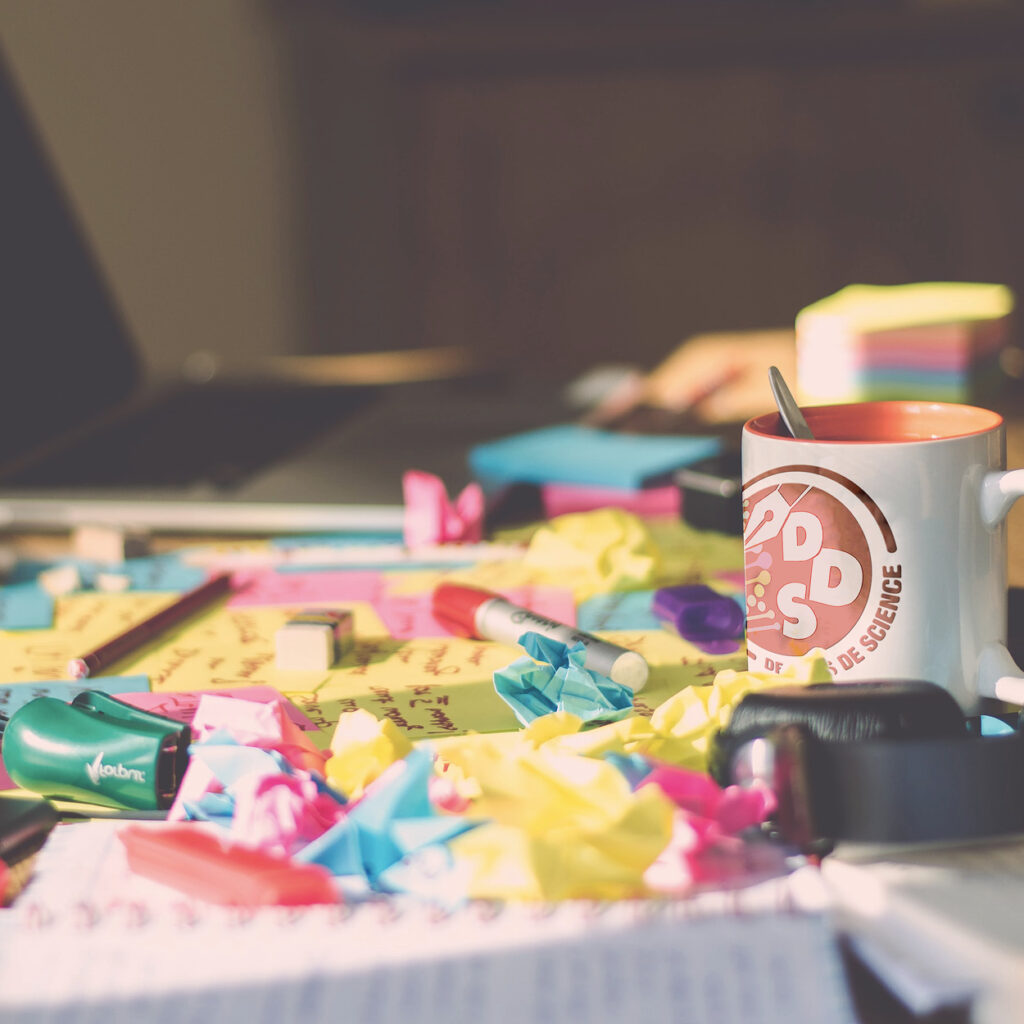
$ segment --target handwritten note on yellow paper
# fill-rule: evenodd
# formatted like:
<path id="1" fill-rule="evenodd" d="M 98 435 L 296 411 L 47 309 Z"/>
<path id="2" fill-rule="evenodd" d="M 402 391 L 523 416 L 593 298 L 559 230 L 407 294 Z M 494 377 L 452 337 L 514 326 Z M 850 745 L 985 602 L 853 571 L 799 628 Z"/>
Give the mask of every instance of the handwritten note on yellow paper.
<path id="1" fill-rule="evenodd" d="M 343 713 L 362 708 L 381 718 L 389 719 L 414 740 L 473 731 L 488 732 L 518 729 L 518 723 L 510 708 L 494 692 L 493 673 L 523 654 L 519 648 L 453 637 L 407 640 L 361 641 L 316 690 L 315 695 L 288 694 L 312 720 L 335 723 Z"/>
<path id="2" fill-rule="evenodd" d="M 214 608 L 186 621 L 111 668 L 114 674 L 148 676 L 154 693 L 270 685 L 290 698 L 322 729 L 315 742 L 325 749 L 341 714 L 361 708 L 390 721 L 414 740 L 454 736 L 468 732 L 490 733 L 519 730 L 514 713 L 494 691 L 493 673 L 524 654 L 516 647 L 452 637 L 429 637 L 404 640 L 392 638 L 371 604 L 351 601 L 355 619 L 356 646 L 335 667 L 323 672 L 287 672 L 274 665 L 274 634 L 297 610 L 289 607 Z M 135 593 L 112 595 L 85 593 L 58 600 L 53 630 L 0 634 L 0 678 L 11 683 L 65 678 L 67 661 L 117 635 L 173 600 L 168 595 Z M 603 633 L 609 640 L 643 654 L 652 669 L 647 687 L 635 699 L 637 713 L 647 716 L 682 687 L 708 683 L 721 668 L 744 668 L 743 651 L 711 659 L 674 634 L 659 630 Z"/>
<path id="3" fill-rule="evenodd" d="M 69 659 L 80 656 L 146 618 L 174 600 L 173 594 L 133 593 L 115 595 L 84 593 L 59 598 L 56 602 L 53 627 L 45 630 L 0 632 L 0 678 L 5 682 L 41 681 L 65 678 Z M 120 666 L 115 666 L 114 671 L 125 675 Z"/>
<path id="4" fill-rule="evenodd" d="M 323 728 L 332 728 L 341 714 L 361 708 L 393 722 L 414 740 L 459 735 L 470 731 L 487 733 L 519 730 L 513 711 L 494 692 L 493 673 L 524 653 L 520 648 L 453 637 L 400 640 L 363 641 L 311 692 L 286 692 L 290 699 Z M 601 635 L 644 655 L 652 669 L 647 687 L 634 700 L 636 712 L 646 717 L 683 686 L 709 683 L 719 669 L 745 667 L 743 653 L 710 658 L 682 639 L 663 631 L 609 632 Z"/>
<path id="5" fill-rule="evenodd" d="M 149 675 L 152 691 L 189 690 L 254 685 L 270 685 L 280 690 L 311 690 L 321 686 L 327 674 L 322 672 L 279 671 L 275 665 L 274 634 L 300 609 L 285 607 L 247 607 L 222 609 L 192 620 L 118 665 L 118 672 Z M 355 635 L 372 638 L 386 638 L 389 633 L 370 604 L 352 601 L 345 606 L 353 611 Z"/>
<path id="6" fill-rule="evenodd" d="M 747 668 L 745 647 L 726 655 L 710 655 L 702 652 L 695 646 L 677 635 L 666 630 L 648 631 L 606 631 L 598 634 L 614 643 L 643 655 L 650 668 L 649 680 L 643 690 L 634 696 L 634 709 L 639 715 L 650 716 L 654 710 L 684 687 L 710 684 L 717 673 L 725 669 L 741 670 Z"/>

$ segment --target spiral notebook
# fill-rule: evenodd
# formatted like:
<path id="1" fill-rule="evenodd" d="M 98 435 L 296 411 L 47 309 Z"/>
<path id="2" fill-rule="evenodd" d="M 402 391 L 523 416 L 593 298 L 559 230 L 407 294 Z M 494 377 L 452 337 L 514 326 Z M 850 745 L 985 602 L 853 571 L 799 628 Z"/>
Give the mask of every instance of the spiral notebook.
<path id="1" fill-rule="evenodd" d="M 397 899 L 358 905 L 244 912 L 188 902 L 163 887 L 129 875 L 115 834 L 121 823 L 96 821 L 59 828 L 40 857 L 35 878 L 12 909 L 0 912 L 0 1017 L 11 1024 L 60 1019 L 61 1024 L 104 1020 L 246 1020 L 248 1024 L 294 1021 L 312 1024 L 340 1019 L 368 1022 L 464 1021 L 473 1024 L 536 1020 L 572 1024 L 622 1021 L 790 1024 L 844 1024 L 855 1021 L 833 935 L 823 916 L 795 911 L 783 884 L 674 902 L 566 903 L 555 906 L 471 904 L 449 911 Z"/>

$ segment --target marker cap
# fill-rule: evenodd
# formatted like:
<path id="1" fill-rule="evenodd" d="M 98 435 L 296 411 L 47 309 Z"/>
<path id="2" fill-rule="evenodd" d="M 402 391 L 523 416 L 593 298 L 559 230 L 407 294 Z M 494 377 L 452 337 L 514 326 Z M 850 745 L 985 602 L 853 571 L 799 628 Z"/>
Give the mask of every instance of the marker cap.
<path id="1" fill-rule="evenodd" d="M 436 619 L 452 633 L 459 636 L 479 638 L 476 623 L 476 613 L 483 604 L 500 596 L 483 589 L 455 584 L 441 583 L 434 589 L 432 600 L 432 611 Z"/>
<path id="2" fill-rule="evenodd" d="M 705 585 L 682 585 L 657 590 L 652 603 L 652 611 L 660 619 L 668 623 L 684 638 L 695 642 L 731 639 L 742 635 L 744 624 L 744 612 L 738 603 L 729 596 L 719 594 Z"/>

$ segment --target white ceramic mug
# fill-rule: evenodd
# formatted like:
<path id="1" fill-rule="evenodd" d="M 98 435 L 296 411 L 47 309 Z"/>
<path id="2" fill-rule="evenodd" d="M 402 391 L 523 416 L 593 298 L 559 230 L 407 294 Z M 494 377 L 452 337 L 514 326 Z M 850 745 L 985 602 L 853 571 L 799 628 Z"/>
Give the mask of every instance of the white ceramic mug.
<path id="1" fill-rule="evenodd" d="M 812 407 L 802 409 L 815 440 L 799 440 L 789 436 L 776 412 L 752 419 L 743 427 L 742 450 L 748 665 L 758 670 L 781 671 L 792 659 L 816 647 L 824 648 L 836 681 L 864 679 L 924 680 L 939 684 L 955 697 L 966 713 L 976 713 L 980 696 L 1024 704 L 1024 675 L 1006 651 L 1006 512 L 1024 492 L 1024 470 L 1005 471 L 1005 435 L 1001 415 L 967 405 L 903 401 Z"/>

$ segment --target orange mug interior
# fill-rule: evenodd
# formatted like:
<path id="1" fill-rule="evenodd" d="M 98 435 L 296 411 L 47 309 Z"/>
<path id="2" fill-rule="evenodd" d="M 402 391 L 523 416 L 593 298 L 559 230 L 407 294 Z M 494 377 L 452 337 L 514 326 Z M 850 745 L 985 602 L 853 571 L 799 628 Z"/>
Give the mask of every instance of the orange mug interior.
<path id="1" fill-rule="evenodd" d="M 963 437 L 987 432 L 1000 426 L 1004 420 L 999 414 L 979 407 L 949 403 L 910 401 L 881 401 L 822 406 L 800 407 L 814 438 L 814 442 L 893 443 Z M 745 431 L 763 437 L 792 439 L 776 411 L 751 419 L 745 426 Z"/>

